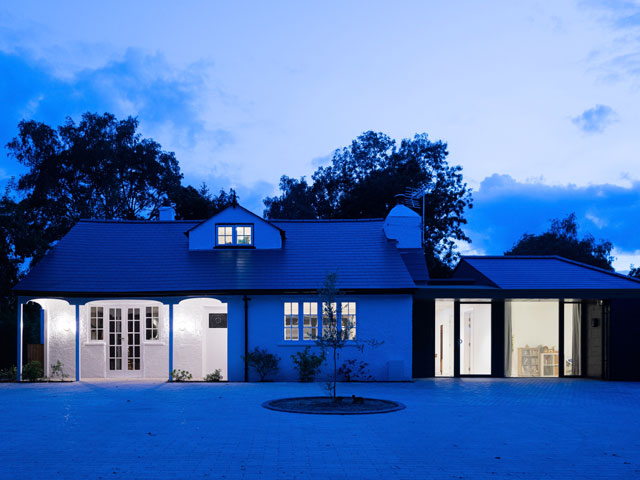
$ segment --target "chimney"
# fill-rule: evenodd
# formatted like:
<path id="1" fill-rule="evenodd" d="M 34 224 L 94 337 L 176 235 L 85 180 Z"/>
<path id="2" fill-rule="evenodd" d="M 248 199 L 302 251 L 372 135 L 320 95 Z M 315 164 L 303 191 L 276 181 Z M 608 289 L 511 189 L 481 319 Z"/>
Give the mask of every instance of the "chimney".
<path id="1" fill-rule="evenodd" d="M 415 212 L 406 206 L 398 204 L 392 209 L 385 219 L 383 230 L 388 239 L 397 240 L 397 248 L 421 248 L 422 244 L 421 237 L 421 217 Z"/>
<path id="2" fill-rule="evenodd" d="M 174 221 L 175 219 L 175 211 L 173 207 L 171 206 L 164 206 L 159 208 L 158 219 L 160 221 Z"/>

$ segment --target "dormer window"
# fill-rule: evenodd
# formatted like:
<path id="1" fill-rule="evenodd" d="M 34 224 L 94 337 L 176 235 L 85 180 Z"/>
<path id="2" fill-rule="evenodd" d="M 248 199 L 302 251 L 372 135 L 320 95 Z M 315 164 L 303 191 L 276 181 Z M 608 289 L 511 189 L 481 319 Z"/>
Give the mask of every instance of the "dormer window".
<path id="1" fill-rule="evenodd" d="M 253 246 L 253 225 L 241 224 L 228 224 L 224 225 L 216 225 L 216 246 L 222 247 L 243 246 Z"/>

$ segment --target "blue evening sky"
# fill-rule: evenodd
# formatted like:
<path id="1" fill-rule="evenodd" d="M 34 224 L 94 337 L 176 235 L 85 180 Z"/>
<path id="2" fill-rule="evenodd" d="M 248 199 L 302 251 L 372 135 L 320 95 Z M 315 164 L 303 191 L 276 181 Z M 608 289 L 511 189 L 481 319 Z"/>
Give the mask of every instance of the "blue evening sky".
<path id="1" fill-rule="evenodd" d="M 187 182 L 196 185 L 205 180 L 213 190 L 236 187 L 244 205 L 261 214 L 263 197 L 276 193 L 280 175 L 308 176 L 333 153 L 365 130 L 382 131 L 398 139 L 422 132 L 449 143 L 449 162 L 463 166 L 465 179 L 474 189 L 475 207 L 468 215 L 472 245 L 460 245 L 462 252 L 501 254 L 524 232 L 537 233 L 547 228 L 550 219 L 576 211 L 583 232 L 613 241 L 619 271 L 640 263 L 640 170 L 640 3 L 633 1 L 427 1 L 367 2 L 164 2 L 154 1 L 66 2 L 24 1 L 0 5 L 0 145 L 5 145 L 15 134 L 19 119 L 30 118 L 57 125 L 67 116 L 77 119 L 83 111 L 112 112 L 119 117 L 138 116 L 142 132 L 177 154 Z M 0 183 L 22 170 L 0 151 Z"/>

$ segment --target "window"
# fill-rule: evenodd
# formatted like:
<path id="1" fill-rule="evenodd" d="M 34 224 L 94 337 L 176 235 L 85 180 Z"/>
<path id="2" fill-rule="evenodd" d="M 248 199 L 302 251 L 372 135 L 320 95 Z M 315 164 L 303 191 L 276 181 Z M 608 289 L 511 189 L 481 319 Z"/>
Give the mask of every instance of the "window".
<path id="1" fill-rule="evenodd" d="M 158 328 L 159 324 L 159 320 L 158 307 L 157 306 L 153 307 L 146 307 L 146 340 L 159 340 L 159 330 Z"/>
<path id="2" fill-rule="evenodd" d="M 233 230 L 232 226 L 217 226 L 217 245 L 233 245 Z"/>
<path id="3" fill-rule="evenodd" d="M 330 335 L 332 331 L 338 331 L 337 314 L 337 304 L 335 303 L 328 304 L 323 302 L 322 313 L 322 332 L 323 336 Z"/>
<path id="4" fill-rule="evenodd" d="M 356 336 L 356 302 L 341 302 L 341 328 L 343 332 L 344 337 L 350 340 L 355 340 Z"/>
<path id="5" fill-rule="evenodd" d="M 252 226 L 235 226 L 236 238 L 236 245 L 252 245 Z"/>
<path id="6" fill-rule="evenodd" d="M 295 341 L 299 340 L 299 331 L 298 302 L 284 302 L 284 340 L 291 340 Z"/>
<path id="7" fill-rule="evenodd" d="M 90 307 L 90 323 L 91 325 L 90 330 L 91 340 L 103 340 L 103 318 L 103 307 Z"/>
<path id="8" fill-rule="evenodd" d="M 253 225 L 216 225 L 216 246 L 253 246 Z"/>
<path id="9" fill-rule="evenodd" d="M 317 310 L 318 304 L 314 302 L 303 302 L 303 340 L 314 340 L 317 338 L 318 330 L 318 314 Z"/>

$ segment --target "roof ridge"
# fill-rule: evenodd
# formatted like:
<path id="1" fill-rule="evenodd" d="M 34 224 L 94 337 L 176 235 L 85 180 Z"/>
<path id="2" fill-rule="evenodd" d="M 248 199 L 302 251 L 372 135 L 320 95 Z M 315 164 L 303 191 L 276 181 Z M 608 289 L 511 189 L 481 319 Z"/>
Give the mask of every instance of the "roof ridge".
<path id="1" fill-rule="evenodd" d="M 268 221 L 272 222 L 291 223 L 329 223 L 333 222 L 337 223 L 356 222 L 375 222 L 384 221 L 384 218 L 369 218 L 365 219 L 269 219 Z"/>
<path id="2" fill-rule="evenodd" d="M 466 256 L 462 256 L 461 259 L 471 259 L 475 260 L 492 259 L 510 259 L 508 260 L 517 259 L 548 259 L 561 261 L 570 264 L 593 270 L 602 273 L 608 274 L 612 276 L 631 281 L 636 283 L 640 283 L 640 279 L 639 279 L 613 271 L 608 270 L 581 262 L 557 255 L 501 255 L 503 256 L 495 255 L 491 256 L 473 255 Z"/>
<path id="3" fill-rule="evenodd" d="M 170 224 L 193 223 L 198 223 L 203 221 L 201 220 L 138 220 L 116 219 L 79 219 L 76 223 L 119 223 L 142 224 L 148 224 L 152 225 L 161 224 Z"/>

